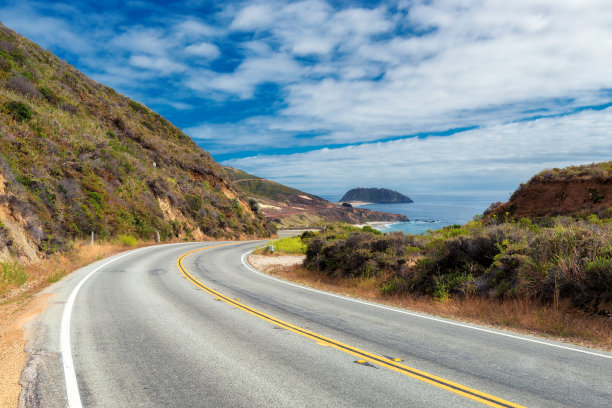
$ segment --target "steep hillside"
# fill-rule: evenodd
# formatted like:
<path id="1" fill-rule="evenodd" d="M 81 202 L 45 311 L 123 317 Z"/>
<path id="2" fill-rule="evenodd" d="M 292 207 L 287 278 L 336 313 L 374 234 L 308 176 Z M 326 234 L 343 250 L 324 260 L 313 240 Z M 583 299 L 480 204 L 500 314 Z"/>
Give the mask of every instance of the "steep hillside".
<path id="1" fill-rule="evenodd" d="M 495 203 L 486 214 L 490 216 L 495 215 L 499 217 L 511 216 L 516 219 L 525 218 L 536 219 L 560 215 L 583 217 L 593 213 L 605 216 L 605 211 L 612 211 L 612 161 L 580 166 L 573 166 L 562 169 L 551 169 L 545 170 L 534 176 L 525 184 L 521 184 L 506 203 Z"/>
<path id="2" fill-rule="evenodd" d="M 340 201 L 345 202 L 358 202 L 381 203 L 387 204 L 392 203 L 413 203 L 413 200 L 399 192 L 383 188 L 354 188 L 345 193 L 345 194 Z"/>
<path id="3" fill-rule="evenodd" d="M 327 222 L 344 222 L 356 224 L 373 221 L 408 221 L 407 217 L 402 215 L 378 212 L 365 209 L 344 207 L 329 202 L 321 198 L 281 184 L 249 174 L 243 171 L 229 167 L 224 167 L 227 173 L 233 181 L 235 186 L 249 196 L 255 198 L 258 202 L 264 215 L 269 219 L 274 221 L 281 226 L 296 226 L 315 225 Z"/>
<path id="4" fill-rule="evenodd" d="M 146 107 L 90 79 L 52 54 L 0 24 L 0 256 L 4 258 L 16 255 L 31 259 L 64 248 L 71 239 L 88 237 L 92 229 L 98 237 L 111 237 L 123 233 L 151 239 L 158 231 L 162 239 L 177 237 L 186 238 L 257 236 L 269 235 L 270 231 L 264 219 L 251 208 L 246 197 L 227 179 L 222 167 L 170 122 Z"/>

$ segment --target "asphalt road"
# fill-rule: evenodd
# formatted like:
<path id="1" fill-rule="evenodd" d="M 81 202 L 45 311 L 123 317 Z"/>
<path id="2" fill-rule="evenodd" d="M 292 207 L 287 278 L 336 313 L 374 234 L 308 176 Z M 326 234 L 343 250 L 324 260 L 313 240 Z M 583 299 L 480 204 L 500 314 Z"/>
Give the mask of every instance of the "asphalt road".
<path id="1" fill-rule="evenodd" d="M 52 294 L 47 309 L 36 319 L 29 332 L 29 361 L 22 378 L 21 406 L 68 407 L 67 393 L 72 394 L 70 406 L 121 407 L 310 407 L 439 407 L 498 406 L 561 407 L 610 407 L 612 403 L 612 354 L 608 353 L 388 308 L 338 297 L 277 281 L 247 268 L 240 259 L 257 243 L 190 243 L 152 247 L 109 258 L 75 272 L 46 291 Z M 70 341 L 67 357 L 65 339 L 61 341 L 62 315 L 68 306 L 70 311 L 62 326 Z M 70 392 L 70 367 L 64 367 L 71 356 L 77 387 Z M 211 247 L 184 256 L 180 264 L 176 261 L 187 252 L 204 247 Z"/>

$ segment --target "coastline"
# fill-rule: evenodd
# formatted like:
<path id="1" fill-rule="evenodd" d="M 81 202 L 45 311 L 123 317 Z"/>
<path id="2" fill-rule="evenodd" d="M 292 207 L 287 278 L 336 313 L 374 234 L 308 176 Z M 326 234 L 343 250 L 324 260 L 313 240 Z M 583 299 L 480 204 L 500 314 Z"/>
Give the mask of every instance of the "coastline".
<path id="1" fill-rule="evenodd" d="M 355 227 L 362 228 L 366 226 L 369 226 L 380 231 L 384 229 L 390 228 L 392 224 L 398 224 L 402 222 L 394 221 L 371 221 L 373 222 L 368 222 L 360 224 L 354 224 Z"/>
<path id="2" fill-rule="evenodd" d="M 357 201 L 347 201 L 345 202 L 338 202 L 335 204 L 340 205 L 344 204 L 342 203 L 347 203 L 353 206 L 354 207 L 359 207 L 361 206 L 375 204 L 371 202 Z"/>

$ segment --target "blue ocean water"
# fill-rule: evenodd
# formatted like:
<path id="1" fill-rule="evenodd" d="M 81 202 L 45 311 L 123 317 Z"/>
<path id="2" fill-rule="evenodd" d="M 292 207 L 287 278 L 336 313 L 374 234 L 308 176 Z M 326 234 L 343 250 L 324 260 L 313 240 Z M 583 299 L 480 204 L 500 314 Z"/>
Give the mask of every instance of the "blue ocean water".
<path id="1" fill-rule="evenodd" d="M 479 215 L 493 202 L 500 201 L 507 201 L 509 195 L 479 195 L 475 196 L 461 195 L 409 195 L 415 202 L 408 204 L 373 204 L 359 207 L 379 211 L 407 215 L 409 222 L 392 223 L 378 229 L 384 232 L 397 231 L 414 234 L 424 233 L 428 230 L 436 230 L 452 224 L 464 224 L 472 220 L 474 216 Z M 336 203 L 340 196 L 322 196 L 328 200 Z"/>

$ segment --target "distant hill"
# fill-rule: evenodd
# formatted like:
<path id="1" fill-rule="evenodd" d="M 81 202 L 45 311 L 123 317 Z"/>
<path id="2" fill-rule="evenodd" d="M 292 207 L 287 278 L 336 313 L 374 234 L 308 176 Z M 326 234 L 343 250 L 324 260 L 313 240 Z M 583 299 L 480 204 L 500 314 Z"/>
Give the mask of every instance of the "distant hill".
<path id="1" fill-rule="evenodd" d="M 413 203 L 413 200 L 399 192 L 383 188 L 356 188 L 350 190 L 341 198 L 340 202 L 358 202 L 381 203 Z"/>
<path id="2" fill-rule="evenodd" d="M 506 203 L 495 203 L 485 212 L 485 216 L 511 217 L 515 219 L 525 218 L 538 219 L 552 216 L 563 215 L 579 217 L 584 217 L 592 213 L 602 215 L 607 218 L 612 217 L 612 161 L 580 166 L 573 166 L 562 169 L 547 169 L 535 175 L 526 184 L 521 184 Z"/>
<path id="3" fill-rule="evenodd" d="M 158 231 L 161 238 L 202 239 L 209 237 L 225 237 L 270 236 L 270 226 L 250 205 L 247 197 L 233 185 L 220 165 L 170 122 L 148 108 L 88 78 L 73 67 L 0 23 L 0 260 L 14 256 L 32 259 L 65 248 L 72 239 L 87 238 L 93 229 L 98 239 L 125 234 L 152 239 Z"/>
<path id="4" fill-rule="evenodd" d="M 249 174 L 241 170 L 226 166 L 225 169 L 229 177 L 233 180 L 234 186 L 248 196 L 256 199 L 264 215 L 269 219 L 281 226 L 298 226 L 315 225 L 327 222 L 344 222 L 356 224 L 374 221 L 408 221 L 408 218 L 402 215 L 379 212 L 365 209 L 344 207 L 329 202 L 321 198 L 275 182 Z"/>

